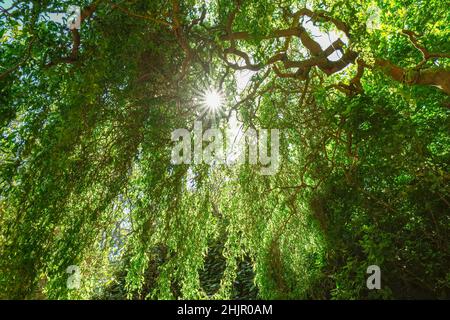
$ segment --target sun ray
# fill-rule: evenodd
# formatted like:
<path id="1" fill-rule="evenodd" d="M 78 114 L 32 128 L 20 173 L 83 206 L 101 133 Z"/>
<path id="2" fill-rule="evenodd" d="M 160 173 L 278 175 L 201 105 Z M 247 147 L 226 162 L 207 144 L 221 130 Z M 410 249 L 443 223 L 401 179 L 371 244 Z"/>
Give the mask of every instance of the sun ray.
<path id="1" fill-rule="evenodd" d="M 201 97 L 200 102 L 201 105 L 203 110 L 202 114 L 206 113 L 211 116 L 215 117 L 215 116 L 223 111 L 222 109 L 225 101 L 223 94 L 219 91 L 213 88 L 211 88 L 205 91 L 204 91 Z"/>

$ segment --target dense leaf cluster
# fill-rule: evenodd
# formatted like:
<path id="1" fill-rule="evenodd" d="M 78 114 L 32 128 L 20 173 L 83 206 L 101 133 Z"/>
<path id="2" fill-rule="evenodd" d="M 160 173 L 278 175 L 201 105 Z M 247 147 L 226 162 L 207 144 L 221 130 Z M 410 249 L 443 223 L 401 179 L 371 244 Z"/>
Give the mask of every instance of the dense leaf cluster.
<path id="1" fill-rule="evenodd" d="M 382 0 L 370 1 L 325 0 L 321 1 L 260 0 L 174 1 L 153 0 L 123 1 L 5 1 L 0 13 L 0 298 L 63 299 L 184 299 L 234 298 L 297 299 L 450 298 L 450 132 L 449 95 L 433 85 L 449 79 L 418 86 L 422 70 L 437 69 L 443 78 L 450 62 L 444 56 L 424 59 L 416 43 L 433 53 L 450 53 L 449 8 L 445 1 Z M 174 165 L 171 161 L 171 132 L 178 128 L 192 128 L 194 120 L 202 119 L 205 128 L 225 123 L 233 109 L 244 128 L 281 129 L 280 171 L 274 176 L 260 176 L 258 165 Z M 290 27 L 292 13 L 306 7 L 316 12 L 326 12 L 313 24 L 322 32 L 342 33 L 330 17 L 348 25 L 351 41 L 344 45 L 343 52 L 357 52 L 365 73 L 360 75 L 357 63 L 351 60 L 342 71 L 327 74 L 316 64 L 301 76 L 282 77 L 282 58 L 272 64 L 270 59 L 286 46 L 284 39 L 269 36 Z M 197 100 L 208 88 L 220 88 L 226 97 L 224 111 L 214 117 L 204 117 Z M 79 4 L 84 13 L 80 31 L 70 31 L 50 13 L 65 12 L 70 4 Z M 261 68 L 253 71 L 246 89 L 236 84 L 243 72 L 236 56 L 223 54 L 228 49 L 240 50 Z M 310 59 L 311 52 L 304 48 L 301 38 L 292 37 L 286 54 L 295 61 Z M 367 290 L 367 266 L 378 265 L 382 271 L 382 290 Z M 76 290 L 67 287 L 67 266 L 80 266 L 81 286 Z M 366 23 L 372 6 L 381 9 L 377 28 L 369 30 Z M 230 45 L 230 32 L 246 32 L 246 38 Z M 404 29 L 414 31 L 417 37 L 401 33 Z M 398 81 L 396 71 L 403 71 L 404 81 Z"/>

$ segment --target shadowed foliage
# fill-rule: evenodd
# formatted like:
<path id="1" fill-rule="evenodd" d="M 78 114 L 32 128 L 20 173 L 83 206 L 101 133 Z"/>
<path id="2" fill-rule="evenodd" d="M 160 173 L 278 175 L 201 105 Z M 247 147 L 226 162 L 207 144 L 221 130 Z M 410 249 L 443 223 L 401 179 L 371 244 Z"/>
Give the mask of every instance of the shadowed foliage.
<path id="1" fill-rule="evenodd" d="M 450 66 L 450 11 L 445 0 L 351 0 L 150 0 L 10 1 L 0 4 L 0 299 L 409 299 L 450 297 Z M 276 175 L 260 175 L 260 165 L 173 164 L 171 133 L 178 128 L 192 129 L 195 120 L 202 121 L 203 129 L 224 126 L 232 118 L 246 129 L 280 129 L 280 167 Z M 210 89 L 219 90 L 225 97 L 221 112 L 207 116 L 198 101 Z M 382 290 L 368 290 L 366 269 L 371 265 L 379 265 L 382 276 Z M 71 4 L 81 6 L 80 28 L 68 28 L 62 17 Z M 80 267 L 80 288 L 68 287 L 68 266 Z"/>

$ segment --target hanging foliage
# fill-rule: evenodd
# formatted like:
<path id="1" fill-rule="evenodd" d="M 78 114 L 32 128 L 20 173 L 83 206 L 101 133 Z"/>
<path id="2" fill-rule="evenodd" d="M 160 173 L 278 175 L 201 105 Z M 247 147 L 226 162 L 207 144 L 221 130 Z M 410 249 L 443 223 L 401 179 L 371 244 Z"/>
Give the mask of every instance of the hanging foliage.
<path id="1" fill-rule="evenodd" d="M 7 1 L 0 8 L 0 299 L 319 299 L 450 298 L 450 59 L 450 12 L 445 1 L 382 0 L 370 1 L 325 0 L 304 1 L 244 0 Z M 228 163 L 189 161 L 179 164 L 173 162 L 174 132 L 183 128 L 194 145 L 210 129 L 224 132 L 231 121 L 241 129 L 232 131 L 235 139 L 242 132 L 254 132 L 261 142 L 264 130 L 280 133 L 265 140 L 269 146 L 277 141 L 279 164 L 266 175 L 259 148 L 259 162 Z M 367 289 L 367 268 L 373 264 L 381 269 L 382 284 L 379 290 Z M 66 19 L 69 6 L 79 6 L 78 27 Z M 274 148 L 266 156 L 275 159 Z"/>

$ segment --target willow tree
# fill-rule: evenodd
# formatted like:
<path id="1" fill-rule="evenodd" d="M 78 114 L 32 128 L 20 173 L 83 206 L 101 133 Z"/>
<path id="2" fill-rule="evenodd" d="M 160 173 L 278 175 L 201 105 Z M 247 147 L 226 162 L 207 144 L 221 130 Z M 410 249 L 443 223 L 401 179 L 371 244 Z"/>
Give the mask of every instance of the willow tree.
<path id="1" fill-rule="evenodd" d="M 142 299 L 259 297 L 264 298 L 441 298 L 450 296 L 449 144 L 450 36 L 448 5 L 442 0 L 310 1 L 270 0 L 162 1 L 47 1 L 9 1 L 0 7 L 0 286 L 1 298 L 137 298 Z M 194 121 L 202 121 L 204 129 L 222 126 L 234 116 L 243 128 L 279 129 L 282 133 L 280 149 L 281 165 L 276 175 L 258 175 L 260 167 L 250 164 L 232 166 L 199 164 L 173 165 L 171 133 L 178 128 L 192 128 Z M 65 12 L 71 4 L 81 6 L 80 28 L 70 28 L 54 19 L 54 12 Z M 213 114 L 198 103 L 202 95 L 212 88 L 223 93 L 225 104 Z M 366 289 L 366 268 L 376 264 L 382 269 L 382 290 Z M 68 286 L 69 266 L 77 266 L 82 274 L 79 288 Z M 245 73 L 250 80 L 242 87 Z"/>

